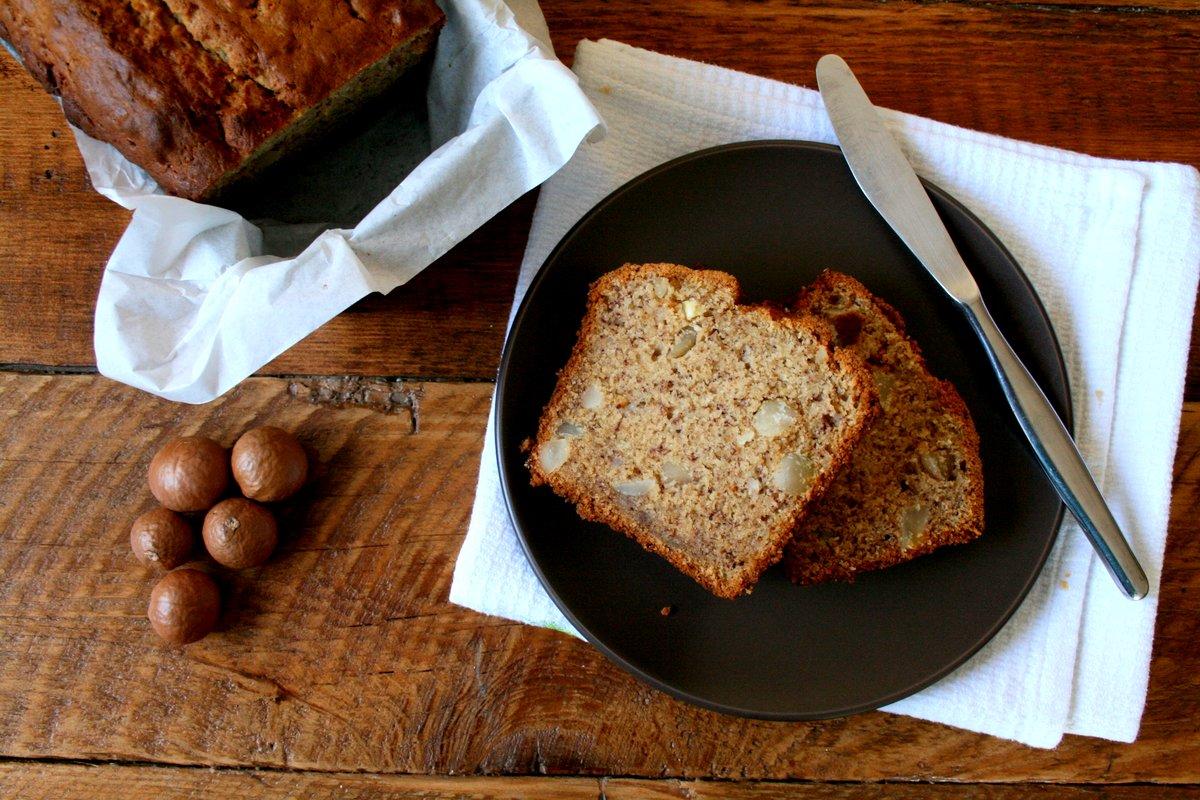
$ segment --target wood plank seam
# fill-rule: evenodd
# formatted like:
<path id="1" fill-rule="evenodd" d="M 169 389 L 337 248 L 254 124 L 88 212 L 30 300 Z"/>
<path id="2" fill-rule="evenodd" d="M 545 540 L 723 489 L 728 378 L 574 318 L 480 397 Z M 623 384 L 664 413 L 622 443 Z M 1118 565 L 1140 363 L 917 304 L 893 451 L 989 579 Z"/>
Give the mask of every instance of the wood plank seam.
<path id="1" fill-rule="evenodd" d="M 1032 2 L 993 0 L 919 0 L 921 5 L 933 6 L 940 5 L 970 8 L 980 8 L 993 11 L 1034 12 L 1076 14 L 1104 14 L 1129 15 L 1141 17 L 1158 16 L 1169 16 L 1185 18 L 1194 18 L 1200 16 L 1200 11 L 1146 5 L 1112 5 L 1083 2 L 1064 2 L 1060 3 Z M 888 5 L 887 0 L 881 0 L 880 5 Z"/>
<path id="2" fill-rule="evenodd" d="M 329 372 L 314 373 L 280 372 L 262 371 L 247 377 L 292 380 L 318 380 L 351 377 L 367 380 L 396 381 L 411 383 L 455 383 L 462 384 L 495 383 L 495 376 L 459 375 L 383 374 L 353 373 L 349 371 L 337 373 Z M 0 363 L 0 373 L 8 372 L 18 374 L 43 375 L 99 375 L 98 367 L 91 365 L 58 365 L 29 362 Z"/>
<path id="3" fill-rule="evenodd" d="M 1000 780 L 974 780 L 959 781 L 949 778 L 930 780 L 897 778 L 862 781 L 839 779 L 771 778 L 748 779 L 721 777 L 670 776 L 652 777 L 636 774 L 605 774 L 601 775 L 549 774 L 534 772 L 479 772 L 446 774 L 404 771 L 354 771 L 307 767 L 303 768 L 270 765 L 238 766 L 219 764 L 180 763 L 122 759 L 72 758 L 45 756 L 27 758 L 0 754 L 0 768 L 30 765 L 49 765 L 73 767 L 116 767 L 155 770 L 175 770 L 235 774 L 269 773 L 274 774 L 318 775 L 333 778 L 344 776 L 348 778 L 375 775 L 395 777 L 460 779 L 466 781 L 482 779 L 535 778 L 549 782 L 564 782 L 587 778 L 595 781 L 602 791 L 608 782 L 627 781 L 668 784 L 740 785 L 748 783 L 761 786 L 922 786 L 997 787 L 1016 785 L 1032 787 L 1085 789 L 1098 786 L 1141 787 L 1149 788 L 1166 787 L 1177 789 L 1200 788 L 1200 783 L 1136 780 L 1109 782 L 1104 781 Z"/>
<path id="4" fill-rule="evenodd" d="M 87 365 L 48 365 L 29 363 L 0 363 L 0 372 L 10 372 L 20 374 L 49 375 L 91 375 L 98 374 L 96 367 Z"/>

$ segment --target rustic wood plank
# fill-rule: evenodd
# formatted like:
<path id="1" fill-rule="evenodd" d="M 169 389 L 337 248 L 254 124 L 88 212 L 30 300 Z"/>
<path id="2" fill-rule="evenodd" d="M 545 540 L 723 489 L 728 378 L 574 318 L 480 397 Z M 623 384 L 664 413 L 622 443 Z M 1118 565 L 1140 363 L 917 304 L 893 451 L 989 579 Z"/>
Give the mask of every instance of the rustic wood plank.
<path id="1" fill-rule="evenodd" d="M 517 271 L 523 254 L 536 197 L 533 191 L 511 205 L 409 282 L 386 295 L 370 294 L 261 369 L 265 375 L 350 373 L 464 380 L 493 379 L 499 362 L 506 322 L 513 300 Z"/>
<path id="2" fill-rule="evenodd" d="M 1104 156 L 1170 160 L 1200 165 L 1200 101 L 1191 81 L 1179 79 L 1200 69 L 1200 22 L 1189 0 L 1099 8 L 1095 4 L 995 3 L 791 3 L 781 0 L 751 4 L 712 0 L 649 3 L 619 0 L 581 9 L 575 0 L 548 0 L 543 4 L 558 50 L 568 62 L 578 39 L 605 37 L 811 86 L 817 56 L 835 49 L 850 59 L 879 103 L 961 125 Z M 0 364 L 92 366 L 92 308 L 102 266 L 125 224 L 126 212 L 93 193 L 58 108 L 7 55 L 0 56 L 0 258 L 6 267 L 0 295 Z M 527 197 L 413 281 L 385 298 L 373 295 L 264 368 L 264 374 L 368 374 L 487 379 L 493 377 L 532 205 Z M 1188 397 L 1200 398 L 1200 331 L 1194 339 Z"/>
<path id="3" fill-rule="evenodd" d="M 217 800 L 247 800 L 251 798 L 302 797 L 311 800 L 397 800 L 405 797 L 432 800 L 609 800 L 773 800 L 796 797 L 805 800 L 848 800 L 866 796 L 887 800 L 1023 800 L 1027 798 L 1060 798 L 1064 800 L 1176 800 L 1200 796 L 1200 789 L 1193 786 L 1129 785 L 1103 786 L 895 783 L 875 783 L 868 787 L 844 784 L 759 782 L 734 783 L 699 780 L 547 777 L 455 777 L 412 775 L 368 775 L 357 773 L 304 773 L 258 770 L 213 770 L 144 766 L 92 765 L 34 762 L 0 763 L 0 794 L 32 800 L 90 800 L 108 797 L 165 800 L 201 797 Z"/>
<path id="4" fill-rule="evenodd" d="M 639 684 L 586 645 L 560 634 L 516 625 L 451 606 L 444 600 L 469 510 L 491 387 L 486 384 L 377 384 L 372 391 L 255 378 L 207 407 L 173 405 L 94 376 L 22 376 L 0 375 L 0 648 L 0 755 L 406 773 L 532 773 L 860 781 L 900 780 L 1122 782 L 1200 783 L 1200 652 L 1200 544 L 1192 534 L 1200 505 L 1200 404 L 1187 405 L 1178 459 L 1170 544 L 1148 708 L 1139 743 L 1124 745 L 1072 737 L 1052 753 L 883 713 L 809 724 L 781 724 L 729 718 L 682 704 Z M 318 481 L 285 513 L 282 551 L 265 568 L 223 577 L 227 607 L 218 633 L 183 650 L 164 648 L 149 631 L 142 615 L 153 576 L 132 562 L 127 543 L 128 522 L 151 504 L 143 474 L 157 444 L 178 433 L 205 433 L 227 443 L 248 426 L 264 422 L 294 430 L 319 458 Z"/>
<path id="5" fill-rule="evenodd" d="M 675 0 L 651 3 L 604 3 L 582 14 L 572 2 L 542 3 L 559 55 L 569 58 L 578 39 L 605 36 L 637 46 L 744 70 L 791 83 L 815 86 L 814 65 L 823 53 L 838 52 L 848 60 L 877 104 L 979 130 L 1107 157 L 1176 161 L 1200 166 L 1200 143 L 1188 134 L 1200 125 L 1200 100 L 1176 78 L 1200 67 L 1200 18 L 1194 13 L 1131 13 L 1027 3 L 805 3 L 799 6 L 780 2 L 745 4 L 724 0 Z"/>
<path id="6" fill-rule="evenodd" d="M 129 213 L 93 191 L 71 134 L 58 107 L 8 54 L 0 54 L 0 250 L 4 291 L 0 292 L 0 365 L 93 366 L 92 316 L 103 267 L 127 223 Z M 349 372 L 446 378 L 492 378 L 498 363 L 503 334 L 536 195 L 531 193 L 505 210 L 406 285 L 385 296 L 371 294 L 263 369 L 268 374 Z"/>
<path id="7" fill-rule="evenodd" d="M 1191 338 L 1187 371 L 1185 380 L 1184 397 L 1189 400 L 1200 400 L 1200 328 L 1196 321 L 1200 316 L 1200 297 L 1198 297 L 1196 308 L 1193 317 Z"/>
<path id="8" fill-rule="evenodd" d="M 93 191 L 72 136 L 56 103 L 42 89 L 7 53 L 0 53 L 0 263 L 3 267 L 3 289 L 0 293 L 0 363 L 18 362 L 61 365 L 94 364 L 91 343 L 91 314 L 103 265 L 128 221 L 129 213 Z"/>
<path id="9" fill-rule="evenodd" d="M 1124 0 L 1038 0 L 1036 4 L 1040 7 L 1055 6 L 1059 11 L 1067 13 L 1118 13 L 1151 16 L 1173 13 L 1195 14 L 1196 6 L 1193 0 L 1155 0 L 1151 2 L 1134 4 Z M 965 5 L 992 6 L 1004 5 L 1025 6 L 1031 5 L 1030 0 L 947 0 Z"/>

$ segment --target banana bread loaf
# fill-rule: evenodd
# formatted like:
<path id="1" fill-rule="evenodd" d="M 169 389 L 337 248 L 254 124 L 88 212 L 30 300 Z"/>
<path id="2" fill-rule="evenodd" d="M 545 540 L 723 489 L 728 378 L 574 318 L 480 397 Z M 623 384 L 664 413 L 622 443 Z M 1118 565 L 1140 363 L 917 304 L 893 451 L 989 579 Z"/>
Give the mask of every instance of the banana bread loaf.
<path id="1" fill-rule="evenodd" d="M 818 315 L 830 321 L 837 330 L 840 347 L 858 352 L 864 358 L 877 385 L 881 412 L 857 446 L 849 464 L 801 522 L 786 550 L 785 565 L 792 580 L 807 584 L 836 580 L 852 580 L 857 574 L 898 564 L 947 545 L 966 542 L 981 535 L 984 523 L 983 476 L 978 437 L 967 408 L 952 384 L 930 375 L 916 343 L 906 336 L 901 316 L 852 277 L 827 271 L 800 296 L 797 313 Z"/>
<path id="2" fill-rule="evenodd" d="M 667 264 L 628 265 L 602 276 L 591 288 L 579 337 L 541 419 L 528 464 L 534 485 L 545 484 L 575 505 L 580 516 L 608 524 L 659 554 L 718 596 L 732 598 L 749 590 L 768 566 L 777 561 L 798 520 L 843 465 L 876 409 L 874 385 L 858 356 L 832 349 L 833 327 L 817 319 L 790 315 L 767 307 L 737 305 L 739 285 L 731 275 Z"/>
<path id="3" fill-rule="evenodd" d="M 432 0 L 261 0 L 246 3 L 229 0 L 0 0 L 0 35 L 15 47 L 27 68 L 48 91 L 60 97 L 68 120 L 95 138 L 106 141 L 143 168 L 169 193 L 192 199 L 209 199 L 232 183 L 263 168 L 291 148 L 328 128 L 331 122 L 387 88 L 432 47 L 444 16 Z"/>

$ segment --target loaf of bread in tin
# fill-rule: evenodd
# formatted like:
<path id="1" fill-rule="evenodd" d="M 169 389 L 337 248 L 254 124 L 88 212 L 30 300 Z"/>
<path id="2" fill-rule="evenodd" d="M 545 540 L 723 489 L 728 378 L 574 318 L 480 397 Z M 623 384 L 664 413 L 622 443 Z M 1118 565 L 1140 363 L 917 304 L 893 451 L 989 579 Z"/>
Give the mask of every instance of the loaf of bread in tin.
<path id="1" fill-rule="evenodd" d="M 0 0 L 0 35 L 14 46 L 28 70 L 48 91 L 60 97 L 67 119 L 90 135 L 108 143 L 145 170 L 170 194 L 199 200 L 212 198 L 234 183 L 261 170 L 288 151 L 328 130 L 333 122 L 385 90 L 430 50 L 445 19 L 433 0 L 262 0 L 246 3 L 229 0 Z"/>

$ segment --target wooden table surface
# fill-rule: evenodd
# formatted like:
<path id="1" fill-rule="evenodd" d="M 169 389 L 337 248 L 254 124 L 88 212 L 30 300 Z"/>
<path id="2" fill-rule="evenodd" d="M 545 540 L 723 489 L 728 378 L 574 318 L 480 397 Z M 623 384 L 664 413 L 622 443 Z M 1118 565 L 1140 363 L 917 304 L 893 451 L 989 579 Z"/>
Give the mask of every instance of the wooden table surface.
<path id="1" fill-rule="evenodd" d="M 403 288 L 360 302 L 224 397 L 201 408 L 168 403 L 95 375 L 91 315 L 102 267 L 129 216 L 94 192 L 57 107 L 9 57 L 0 58 L 0 718 L 0 797 L 191 796 L 649 798 L 661 797 L 1144 798 L 1200 796 L 1200 360 L 1193 344 L 1148 702 L 1139 740 L 1132 746 L 1072 736 L 1050 752 L 882 712 L 802 725 L 731 719 L 684 704 L 645 687 L 575 639 L 468 612 L 446 602 L 453 563 L 466 528 L 498 353 L 535 197 L 524 197 Z M 850 59 L 879 104 L 982 130 L 1097 155 L 1200 164 L 1200 15 L 1193 0 L 1085 0 L 914 2 L 544 0 L 554 44 L 567 62 L 579 39 L 604 37 L 810 86 L 817 57 L 834 50 Z M 285 543 L 267 567 L 227 578 L 220 632 L 182 650 L 163 647 L 148 630 L 144 607 L 154 576 L 132 562 L 127 539 L 129 521 L 152 505 L 144 478 L 150 455 L 169 437 L 200 432 L 230 444 L 240 430 L 263 422 L 295 430 L 320 458 L 318 482 L 284 514 Z"/>

